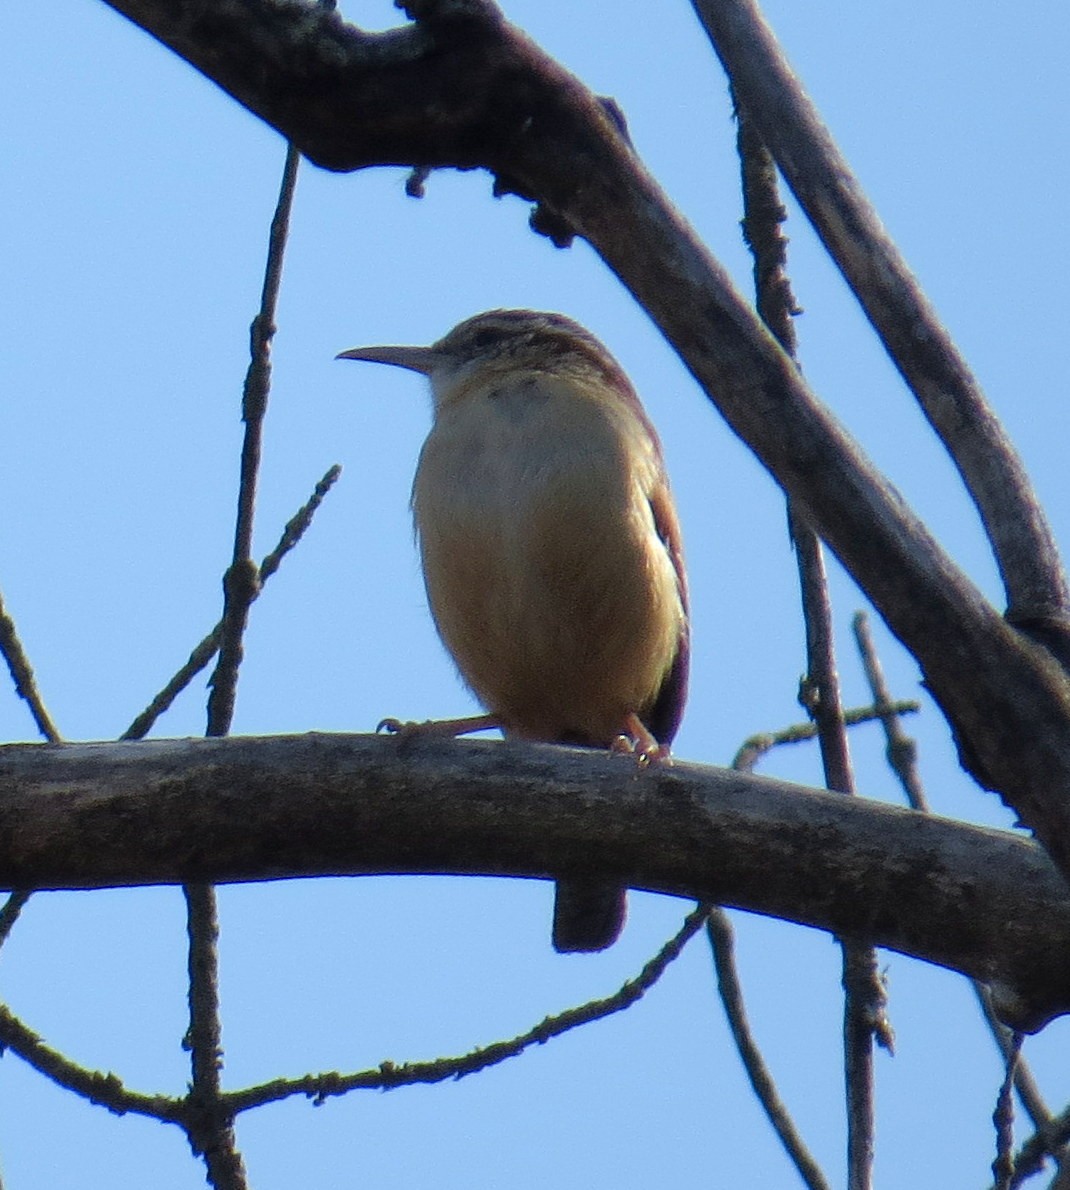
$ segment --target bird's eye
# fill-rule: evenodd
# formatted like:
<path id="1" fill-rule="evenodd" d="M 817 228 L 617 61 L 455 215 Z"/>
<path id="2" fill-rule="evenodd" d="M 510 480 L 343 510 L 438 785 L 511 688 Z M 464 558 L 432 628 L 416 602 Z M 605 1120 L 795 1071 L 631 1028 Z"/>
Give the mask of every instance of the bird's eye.
<path id="1" fill-rule="evenodd" d="M 497 331 L 491 328 L 483 328 L 475 332 L 472 337 L 472 344 L 478 348 L 484 348 L 493 345 L 499 337 Z"/>

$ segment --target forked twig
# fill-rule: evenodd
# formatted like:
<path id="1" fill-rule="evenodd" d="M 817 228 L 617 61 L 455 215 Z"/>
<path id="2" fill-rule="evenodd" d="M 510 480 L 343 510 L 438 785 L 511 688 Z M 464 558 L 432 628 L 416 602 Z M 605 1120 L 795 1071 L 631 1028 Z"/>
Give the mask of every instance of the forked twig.
<path id="1" fill-rule="evenodd" d="M 154 724 L 198 673 L 208 665 L 218 649 L 222 630 L 222 620 L 213 629 L 194 649 L 185 663 L 137 717 L 119 738 L 124 740 L 141 739 L 150 731 Z M 294 548 L 308 528 L 322 501 L 341 473 L 341 468 L 336 464 L 331 467 L 317 483 L 311 497 L 287 523 L 276 546 L 261 562 L 256 586 L 257 598 L 263 585 L 278 569 L 287 553 Z"/>
<path id="2" fill-rule="evenodd" d="M 774 732 L 757 733 L 747 738 L 740 746 L 732 762 L 731 768 L 750 773 L 765 755 L 775 747 L 814 740 L 817 736 L 817 728 L 813 721 L 791 725 Z M 843 715 L 845 726 L 850 727 L 883 719 L 887 714 L 905 715 L 919 712 L 920 705 L 917 700 L 897 700 L 885 706 L 872 705 L 845 709 Z"/>
<path id="3" fill-rule="evenodd" d="M 687 916 L 678 932 L 630 979 L 611 995 L 548 1017 L 521 1035 L 455 1057 L 401 1064 L 385 1061 L 379 1067 L 352 1074 L 326 1073 L 295 1079 L 280 1079 L 242 1090 L 218 1093 L 214 1106 L 199 1104 L 194 1092 L 181 1099 L 130 1092 L 116 1076 L 82 1068 L 51 1049 L 6 1009 L 0 1006 L 0 1047 L 8 1047 L 34 1068 L 68 1089 L 118 1114 L 137 1113 L 182 1126 L 188 1132 L 194 1132 L 198 1118 L 205 1110 L 231 1122 L 238 1113 L 299 1094 L 319 1101 L 357 1089 L 391 1089 L 407 1085 L 426 1084 L 464 1077 L 516 1056 L 533 1045 L 545 1043 L 577 1027 L 622 1012 L 648 993 L 707 920 L 708 908 L 700 905 Z M 207 1042 L 200 1047 L 195 1059 L 207 1065 L 200 1073 L 200 1081 L 218 1082 L 219 1035 L 213 1025 L 212 1004 L 191 1004 L 191 1016 L 202 1022 Z M 216 936 L 202 922 L 194 932 L 196 941 L 191 947 L 191 963 L 215 962 L 207 947 L 215 947 Z M 201 912 L 194 895 L 189 898 L 191 917 Z M 204 986 L 200 974 L 191 980 L 191 988 Z"/>

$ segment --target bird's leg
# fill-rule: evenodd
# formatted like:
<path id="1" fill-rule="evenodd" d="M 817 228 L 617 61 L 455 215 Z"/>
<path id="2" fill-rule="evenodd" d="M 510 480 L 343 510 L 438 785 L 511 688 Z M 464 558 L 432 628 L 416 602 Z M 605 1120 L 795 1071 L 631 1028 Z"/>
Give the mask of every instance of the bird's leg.
<path id="1" fill-rule="evenodd" d="M 635 712 L 629 712 L 625 718 L 622 732 L 617 738 L 612 747 L 612 751 L 627 752 L 634 754 L 640 767 L 645 767 L 652 763 L 671 764 L 670 748 L 659 743 Z"/>
<path id="2" fill-rule="evenodd" d="M 496 717 L 489 714 L 485 715 L 445 720 L 412 721 L 404 722 L 394 718 L 383 719 L 377 726 L 376 733 L 383 731 L 403 737 L 422 735 L 451 737 L 501 727 L 500 723 Z"/>

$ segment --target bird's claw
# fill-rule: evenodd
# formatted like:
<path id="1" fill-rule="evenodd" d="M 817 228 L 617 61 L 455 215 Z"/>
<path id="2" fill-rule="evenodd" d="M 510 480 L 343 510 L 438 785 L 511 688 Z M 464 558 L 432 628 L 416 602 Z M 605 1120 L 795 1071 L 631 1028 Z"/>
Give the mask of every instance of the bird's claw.
<path id="1" fill-rule="evenodd" d="M 670 750 L 667 746 L 653 742 L 639 741 L 622 732 L 614 740 L 610 747 L 610 752 L 633 756 L 639 769 L 645 769 L 653 765 L 672 765 Z"/>

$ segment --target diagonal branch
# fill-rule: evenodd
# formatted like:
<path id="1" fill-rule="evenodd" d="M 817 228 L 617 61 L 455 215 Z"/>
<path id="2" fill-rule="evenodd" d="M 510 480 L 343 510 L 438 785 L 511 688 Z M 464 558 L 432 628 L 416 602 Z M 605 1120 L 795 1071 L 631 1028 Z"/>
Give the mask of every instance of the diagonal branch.
<path id="1" fill-rule="evenodd" d="M 517 1056 L 533 1045 L 541 1045 L 570 1030 L 627 1009 L 647 993 L 706 921 L 707 909 L 701 905 L 689 914 L 680 928 L 643 967 L 635 977 L 625 982 L 615 993 L 546 1018 L 523 1034 L 476 1049 L 460 1057 L 399 1064 L 384 1062 L 377 1068 L 347 1075 L 335 1073 L 312 1075 L 299 1079 L 282 1079 L 224 1095 L 224 1102 L 230 1111 L 240 1112 L 298 1094 L 311 1097 L 318 1103 L 329 1097 L 364 1088 L 386 1090 L 408 1085 L 431 1084 L 472 1074 Z"/>
<path id="2" fill-rule="evenodd" d="M 729 917 L 720 907 L 710 906 L 707 924 L 707 932 L 713 954 L 719 990 L 734 1041 L 752 1087 L 784 1148 L 809 1190 L 828 1190 L 828 1182 L 799 1133 L 780 1095 L 750 1028 L 735 960 L 734 932 Z"/>
<path id="3" fill-rule="evenodd" d="M 784 57 L 755 0 L 694 0 L 694 5 L 735 90 L 820 237 L 862 305 L 873 326 L 954 461 L 981 514 L 1002 575 L 1012 622 L 1060 633 L 1064 650 L 1070 650 L 1070 595 L 1051 531 L 1022 463 L 976 381 L 888 234 Z"/>

